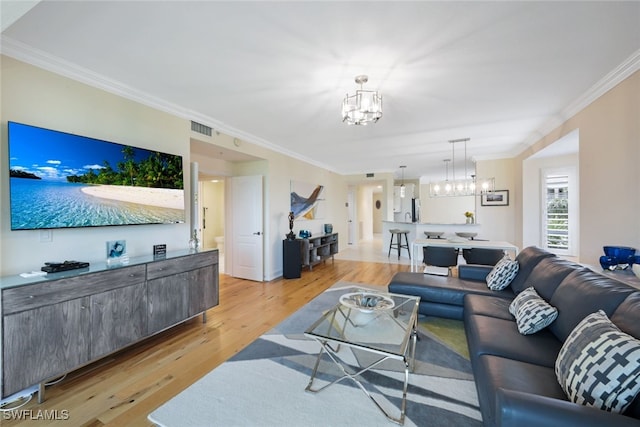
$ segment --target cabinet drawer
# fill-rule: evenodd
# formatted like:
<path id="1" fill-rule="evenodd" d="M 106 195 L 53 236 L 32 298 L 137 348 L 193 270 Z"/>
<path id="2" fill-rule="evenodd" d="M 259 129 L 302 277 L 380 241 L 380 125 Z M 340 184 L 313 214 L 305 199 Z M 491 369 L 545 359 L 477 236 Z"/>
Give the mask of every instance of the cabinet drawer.
<path id="1" fill-rule="evenodd" d="M 187 256 L 160 261 L 147 264 L 147 280 L 173 275 L 193 270 L 218 263 L 218 251 L 210 251 L 202 253 L 192 254 Z"/>
<path id="2" fill-rule="evenodd" d="M 86 274 L 18 287 L 2 290 L 2 309 L 4 315 L 27 310 L 87 296 L 131 285 L 145 281 L 145 265 L 125 267 L 112 270 Z"/>

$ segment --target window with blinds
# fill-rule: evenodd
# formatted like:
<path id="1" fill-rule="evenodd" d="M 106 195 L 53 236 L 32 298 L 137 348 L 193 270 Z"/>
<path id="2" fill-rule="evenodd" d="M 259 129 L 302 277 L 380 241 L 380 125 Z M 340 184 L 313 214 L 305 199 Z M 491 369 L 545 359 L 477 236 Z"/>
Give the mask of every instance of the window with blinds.
<path id="1" fill-rule="evenodd" d="M 556 173 L 552 174 L 550 173 L 545 175 L 544 180 L 545 191 L 544 210 L 544 224 L 543 229 L 546 248 L 557 251 L 562 252 L 570 250 L 570 235 L 571 231 L 570 222 L 570 211 L 569 174 Z"/>

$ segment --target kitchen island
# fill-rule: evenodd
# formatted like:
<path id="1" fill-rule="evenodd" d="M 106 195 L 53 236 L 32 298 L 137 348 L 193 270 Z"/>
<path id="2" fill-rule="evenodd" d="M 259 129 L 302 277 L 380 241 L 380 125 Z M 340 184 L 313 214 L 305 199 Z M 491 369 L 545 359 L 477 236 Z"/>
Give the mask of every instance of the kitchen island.
<path id="1" fill-rule="evenodd" d="M 444 239 L 456 236 L 455 232 L 473 232 L 478 233 L 478 238 L 482 238 L 481 233 L 481 228 L 480 224 L 453 223 L 449 224 L 439 223 L 419 223 L 390 221 L 382 221 L 383 225 L 382 230 L 382 236 L 383 240 L 382 249 L 383 253 L 388 253 L 390 244 L 391 234 L 389 230 L 393 229 L 408 230 L 408 239 L 410 247 L 416 239 L 422 239 L 426 238 L 425 232 L 444 232 L 441 238 Z M 401 250 L 401 257 L 409 258 L 409 253 L 405 250 Z M 422 255 L 418 254 L 421 260 Z"/>

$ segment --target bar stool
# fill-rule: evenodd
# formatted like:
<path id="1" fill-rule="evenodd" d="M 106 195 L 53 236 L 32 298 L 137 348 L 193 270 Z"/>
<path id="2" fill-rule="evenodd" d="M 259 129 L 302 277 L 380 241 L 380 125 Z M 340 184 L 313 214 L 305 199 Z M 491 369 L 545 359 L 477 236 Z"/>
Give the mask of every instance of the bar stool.
<path id="1" fill-rule="evenodd" d="M 408 239 L 409 230 L 390 229 L 391 236 L 389 249 L 388 254 L 389 258 L 392 248 L 397 248 L 398 254 L 398 259 L 400 259 L 401 248 L 406 248 L 410 259 L 411 259 L 411 256 Z M 406 244 L 402 245 L 402 238 L 403 234 L 405 239 Z M 394 239 L 394 236 L 396 236 L 396 243 L 393 243 Z"/>

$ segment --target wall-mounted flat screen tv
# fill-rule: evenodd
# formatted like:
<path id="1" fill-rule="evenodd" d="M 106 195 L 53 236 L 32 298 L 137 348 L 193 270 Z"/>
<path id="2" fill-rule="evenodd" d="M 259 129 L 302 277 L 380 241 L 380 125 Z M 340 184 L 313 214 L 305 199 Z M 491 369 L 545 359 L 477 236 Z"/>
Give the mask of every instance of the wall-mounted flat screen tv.
<path id="1" fill-rule="evenodd" d="M 185 221 L 183 163 L 181 156 L 154 151 L 14 122 L 8 122 L 8 136 L 11 230 L 22 230 L 148 224 L 181 223 Z"/>

